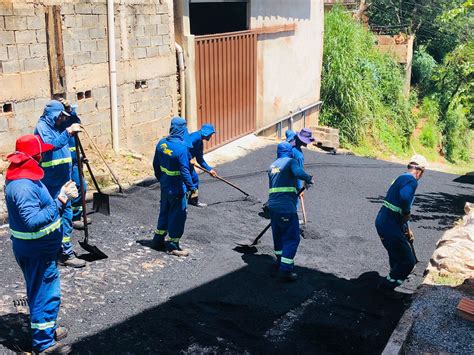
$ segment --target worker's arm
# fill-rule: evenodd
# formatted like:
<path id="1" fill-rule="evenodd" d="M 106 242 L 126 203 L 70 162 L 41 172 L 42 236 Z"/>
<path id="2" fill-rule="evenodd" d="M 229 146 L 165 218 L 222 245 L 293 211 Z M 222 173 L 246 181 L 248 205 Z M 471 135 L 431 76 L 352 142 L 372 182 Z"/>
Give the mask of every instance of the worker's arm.
<path id="1" fill-rule="evenodd" d="M 295 159 L 291 159 L 290 162 L 290 167 L 292 172 L 295 177 L 308 183 L 312 183 L 312 176 L 306 173 L 304 170 Z"/>
<path id="2" fill-rule="evenodd" d="M 416 180 L 412 180 L 403 186 L 400 190 L 400 206 L 399 206 L 402 210 L 402 214 L 406 215 L 410 213 L 412 204 L 414 199 L 415 193 L 417 187 L 417 183 Z"/>
<path id="3" fill-rule="evenodd" d="M 157 180 L 160 180 L 161 175 L 161 171 L 159 158 L 158 145 L 156 148 L 154 157 L 153 162 L 154 173 Z"/>
<path id="4" fill-rule="evenodd" d="M 54 146 L 54 150 L 58 150 L 69 144 L 69 139 L 71 136 L 65 129 L 59 136 L 55 136 L 52 131 L 52 128 L 48 126 L 41 121 L 36 127 L 36 131 L 40 136 L 45 143 L 51 144 Z"/>
<path id="5" fill-rule="evenodd" d="M 188 150 L 184 149 L 178 156 L 179 163 L 180 167 L 179 168 L 181 176 L 188 191 L 191 191 L 196 190 L 196 186 L 193 184 L 190 172 L 189 165 L 189 157 Z"/>
<path id="6" fill-rule="evenodd" d="M 204 146 L 202 141 L 200 140 L 195 143 L 196 160 L 199 164 L 199 165 L 205 169 L 210 171 L 214 169 L 213 168 L 207 164 L 207 163 L 204 158 L 204 154 L 203 152 Z"/>
<path id="7" fill-rule="evenodd" d="M 43 227 L 55 221 L 60 216 L 60 212 L 62 209 L 62 204 L 58 199 L 51 201 L 51 203 L 44 207 L 41 207 L 40 201 L 40 197 L 37 190 L 31 186 L 25 185 L 15 196 L 15 203 L 18 209 L 20 217 L 27 227 L 29 232 L 34 232 L 38 231 Z"/>

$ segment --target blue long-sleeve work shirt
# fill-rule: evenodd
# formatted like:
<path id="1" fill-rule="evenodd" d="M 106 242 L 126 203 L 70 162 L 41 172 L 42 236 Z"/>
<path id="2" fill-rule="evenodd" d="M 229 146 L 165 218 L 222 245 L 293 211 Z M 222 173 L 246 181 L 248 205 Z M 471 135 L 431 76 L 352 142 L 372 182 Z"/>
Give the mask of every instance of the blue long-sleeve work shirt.
<path id="1" fill-rule="evenodd" d="M 196 158 L 197 163 L 202 167 L 207 170 L 212 170 L 212 167 L 208 165 L 204 158 L 204 147 L 201 130 L 200 132 L 200 130 L 190 134 L 190 141 L 193 147 L 189 149 L 190 155 L 190 159 L 195 158 Z"/>
<path id="2" fill-rule="evenodd" d="M 5 194 L 12 240 L 15 251 L 25 256 L 46 255 L 56 255 L 60 248 L 62 240 L 61 215 L 63 207 L 61 203 L 57 199 L 53 200 L 44 184 L 40 181 L 33 181 L 25 178 L 6 182 Z"/>

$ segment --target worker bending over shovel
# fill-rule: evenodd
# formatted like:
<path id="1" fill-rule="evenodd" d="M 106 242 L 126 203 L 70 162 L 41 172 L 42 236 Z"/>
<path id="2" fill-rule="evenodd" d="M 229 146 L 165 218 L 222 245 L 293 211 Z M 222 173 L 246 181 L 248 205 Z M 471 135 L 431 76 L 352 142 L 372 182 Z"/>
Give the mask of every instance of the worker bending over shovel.
<path id="1" fill-rule="evenodd" d="M 414 200 L 418 182 L 423 175 L 427 163 L 426 158 L 420 155 L 414 155 L 410 160 L 408 164 L 408 171 L 395 179 L 389 189 L 378 214 L 375 223 L 376 228 L 383 245 L 388 252 L 390 269 L 389 275 L 378 284 L 377 289 L 385 295 L 391 298 L 400 298 L 404 295 L 393 291 L 396 287 L 401 285 L 412 271 L 416 263 L 416 257 L 412 248 L 413 236 L 408 226 L 411 214 L 411 208 Z"/>
<path id="2" fill-rule="evenodd" d="M 62 186 L 71 179 L 72 167 L 72 160 L 69 148 L 69 140 L 73 134 L 82 131 L 80 124 L 69 121 L 71 115 L 66 111 L 64 106 L 59 100 L 51 100 L 46 104 L 43 115 L 40 118 L 35 129 L 35 134 L 39 135 L 45 143 L 52 144 L 54 149 L 45 153 L 43 160 L 41 164 L 44 170 L 44 177 L 42 181 L 53 198 L 57 198 Z M 85 266 L 85 261 L 76 257 L 71 240 L 72 230 L 72 210 L 70 202 L 65 206 L 62 218 L 63 227 L 64 231 L 62 249 L 58 261 L 60 265 L 78 268 Z"/>
<path id="3" fill-rule="evenodd" d="M 185 256 L 189 255 L 189 251 L 180 249 L 180 240 L 184 232 L 185 224 L 187 216 L 187 204 L 188 199 L 197 189 L 192 180 L 190 172 L 189 161 L 189 154 L 188 149 L 192 147 L 189 141 L 189 135 L 186 126 L 186 119 L 179 117 L 174 117 L 171 121 L 170 132 L 169 136 L 159 141 L 157 145 L 153 162 L 154 172 L 156 177 L 159 181 L 161 194 L 159 216 L 157 226 L 152 243 L 152 247 L 158 250 L 166 250 L 169 254 L 179 256 Z M 165 237 L 169 234 L 168 240 L 165 244 Z"/>
<path id="4" fill-rule="evenodd" d="M 269 180 L 269 193 L 268 206 L 270 213 L 271 222 L 274 244 L 274 250 L 277 262 L 278 276 L 282 281 L 295 281 L 297 278 L 297 274 L 293 272 L 294 260 L 300 240 L 300 235 L 299 224 L 296 205 L 298 197 L 297 192 L 298 179 L 303 180 L 307 189 L 313 184 L 312 176 L 308 175 L 299 165 L 297 161 L 293 159 L 292 146 L 287 142 L 281 142 L 277 148 L 277 159 L 270 167 L 268 172 Z"/>
<path id="5" fill-rule="evenodd" d="M 54 146 L 43 142 L 39 136 L 31 135 L 19 137 L 16 143 L 16 151 L 6 158 L 11 162 L 6 173 L 6 181 L 5 194 L 9 220 L 13 252 L 16 260 L 22 270 L 26 283 L 27 294 L 30 316 L 33 353 L 48 353 L 67 354 L 72 348 L 57 341 L 66 337 L 67 333 L 64 328 L 58 328 L 56 322 L 61 299 L 60 286 L 60 278 L 57 262 L 58 254 L 61 249 L 63 234 L 62 216 L 68 207 L 71 200 L 78 196 L 78 192 L 73 181 L 69 180 L 59 188 L 58 196 L 53 199 L 45 185 L 40 181 L 44 176 L 44 171 L 39 165 L 44 154 L 53 150 Z"/>
<path id="6" fill-rule="evenodd" d="M 215 127 L 211 124 L 204 124 L 201 129 L 197 131 L 190 134 L 190 141 L 193 146 L 189 149 L 190 157 L 190 161 L 195 159 L 200 166 L 209 171 L 209 172 L 213 177 L 217 176 L 217 172 L 211 167 L 207 163 L 204 158 L 204 147 L 203 140 L 209 141 L 215 132 Z M 199 195 L 198 191 L 199 185 L 199 177 L 194 167 L 194 163 L 190 163 L 190 170 L 193 183 L 196 187 L 196 190 L 194 194 L 190 196 L 189 200 L 189 204 L 199 207 L 206 207 L 207 205 L 203 203 L 199 202 Z"/>

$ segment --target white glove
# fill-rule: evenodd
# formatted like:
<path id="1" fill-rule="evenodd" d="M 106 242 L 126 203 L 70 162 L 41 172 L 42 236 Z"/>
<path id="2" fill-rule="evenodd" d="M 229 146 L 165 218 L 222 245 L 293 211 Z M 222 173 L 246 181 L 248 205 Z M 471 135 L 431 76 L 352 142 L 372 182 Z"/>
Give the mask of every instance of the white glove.
<path id="1" fill-rule="evenodd" d="M 79 195 L 78 190 L 74 182 L 75 181 L 70 180 L 65 184 L 61 187 L 60 194 L 59 192 L 58 199 L 63 203 L 67 203 L 67 201 L 71 201 L 78 197 Z"/>
<path id="2" fill-rule="evenodd" d="M 66 128 L 66 131 L 70 134 L 76 133 L 78 132 L 82 132 L 83 130 L 81 125 L 77 123 L 75 123 L 70 126 Z"/>

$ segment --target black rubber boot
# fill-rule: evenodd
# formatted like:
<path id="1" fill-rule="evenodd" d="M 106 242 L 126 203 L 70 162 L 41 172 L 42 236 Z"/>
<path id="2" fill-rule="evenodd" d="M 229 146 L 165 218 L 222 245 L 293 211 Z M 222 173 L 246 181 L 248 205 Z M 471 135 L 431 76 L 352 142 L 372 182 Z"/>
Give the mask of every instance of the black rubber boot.
<path id="1" fill-rule="evenodd" d="M 280 281 L 285 282 L 295 282 L 298 278 L 298 274 L 294 272 L 290 271 L 283 270 L 279 269 L 278 272 L 278 277 Z"/>

